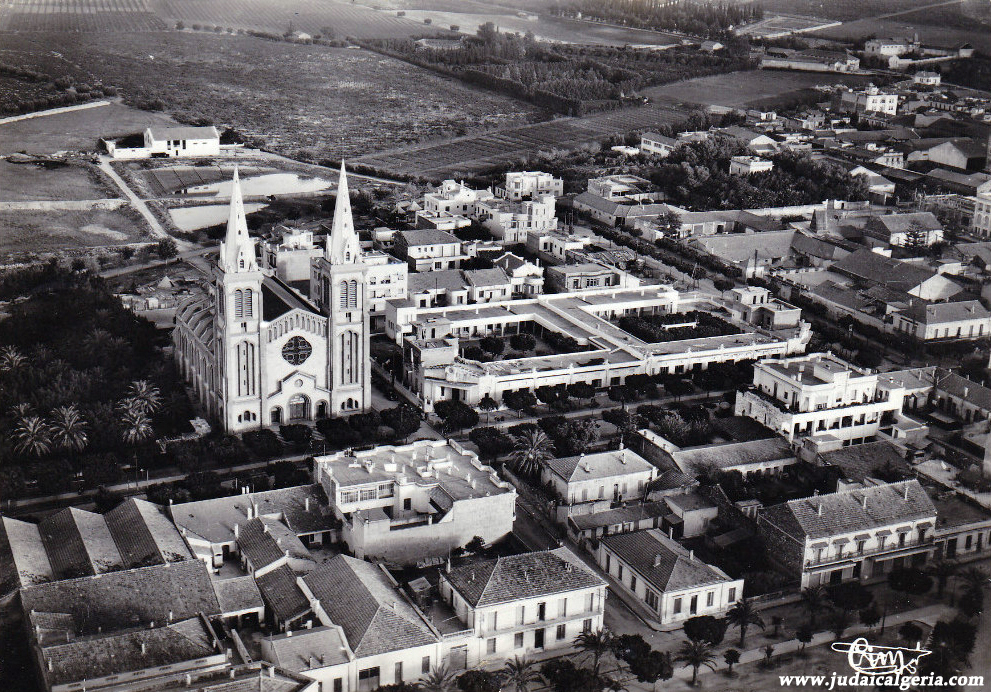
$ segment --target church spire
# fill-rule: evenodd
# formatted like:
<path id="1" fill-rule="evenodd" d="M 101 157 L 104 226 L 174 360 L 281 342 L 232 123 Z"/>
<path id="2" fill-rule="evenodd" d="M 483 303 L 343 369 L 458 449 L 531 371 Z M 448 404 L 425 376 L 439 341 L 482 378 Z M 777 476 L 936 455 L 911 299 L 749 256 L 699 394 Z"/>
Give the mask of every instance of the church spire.
<path id="1" fill-rule="evenodd" d="M 228 223 L 225 237 L 220 246 L 220 266 L 223 271 L 234 273 L 248 271 L 257 271 L 254 240 L 250 237 L 247 226 L 237 165 L 233 174 Z"/>
<path id="2" fill-rule="evenodd" d="M 327 238 L 325 249 L 325 257 L 333 264 L 352 264 L 360 261 L 360 246 L 357 234 L 354 227 L 345 167 L 342 159 L 333 221 L 331 231 Z"/>

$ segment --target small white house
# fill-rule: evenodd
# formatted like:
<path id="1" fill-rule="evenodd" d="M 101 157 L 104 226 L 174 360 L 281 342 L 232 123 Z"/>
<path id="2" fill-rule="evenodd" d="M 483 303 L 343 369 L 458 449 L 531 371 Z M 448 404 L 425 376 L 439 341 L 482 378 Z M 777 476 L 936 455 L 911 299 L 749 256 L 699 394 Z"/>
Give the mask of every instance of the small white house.
<path id="1" fill-rule="evenodd" d="M 145 147 L 152 156 L 184 157 L 205 156 L 215 156 L 220 154 L 220 136 L 215 126 L 203 127 L 147 128 L 144 133 L 144 139 Z"/>
<path id="2" fill-rule="evenodd" d="M 771 171 L 773 168 L 773 161 L 755 156 L 733 156 L 730 162 L 729 173 L 732 175 L 739 175 L 748 176 L 752 174 Z"/>

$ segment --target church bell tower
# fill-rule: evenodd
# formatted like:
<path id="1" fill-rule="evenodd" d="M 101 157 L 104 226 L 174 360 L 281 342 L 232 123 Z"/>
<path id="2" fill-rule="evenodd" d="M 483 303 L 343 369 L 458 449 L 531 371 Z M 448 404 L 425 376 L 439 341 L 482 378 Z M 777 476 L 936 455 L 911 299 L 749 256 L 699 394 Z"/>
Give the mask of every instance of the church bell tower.
<path id="1" fill-rule="evenodd" d="M 345 168 L 342 161 L 332 227 L 327 239 L 323 257 L 314 260 L 311 281 L 311 296 L 328 318 L 328 381 L 331 394 L 329 415 L 335 416 L 365 410 L 370 407 L 369 320 L 366 296 L 367 267 L 364 263 L 357 233 L 354 228 Z"/>
<path id="2" fill-rule="evenodd" d="M 227 432 L 239 432 L 257 428 L 262 424 L 261 362 L 262 274 L 257 263 L 255 243 L 248 233 L 238 171 L 235 167 L 226 235 L 221 243 L 218 262 L 214 269 L 214 286 L 216 333 L 215 349 L 220 409 L 216 412 Z"/>

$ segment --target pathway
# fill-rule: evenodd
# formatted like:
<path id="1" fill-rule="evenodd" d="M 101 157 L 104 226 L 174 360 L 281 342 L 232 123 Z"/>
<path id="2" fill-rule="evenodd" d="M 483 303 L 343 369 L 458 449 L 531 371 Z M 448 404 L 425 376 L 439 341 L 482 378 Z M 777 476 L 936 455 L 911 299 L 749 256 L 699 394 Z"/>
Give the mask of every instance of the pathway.
<path id="1" fill-rule="evenodd" d="M 109 157 L 101 156 L 97 165 L 117 186 L 135 209 L 139 212 L 146 221 L 154 238 L 161 239 L 172 238 L 147 205 L 128 185 L 120 175 L 111 167 Z M 180 250 L 187 251 L 196 247 L 187 241 L 175 239 Z"/>

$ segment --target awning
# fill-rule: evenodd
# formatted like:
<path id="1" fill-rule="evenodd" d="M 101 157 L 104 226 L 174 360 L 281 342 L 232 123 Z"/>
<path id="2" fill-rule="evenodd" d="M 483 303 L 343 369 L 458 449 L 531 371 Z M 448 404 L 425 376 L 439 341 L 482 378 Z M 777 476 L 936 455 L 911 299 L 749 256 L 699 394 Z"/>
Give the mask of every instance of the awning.
<path id="1" fill-rule="evenodd" d="M 919 529 L 923 529 L 927 530 L 933 527 L 933 523 L 926 521 L 928 522 L 923 522 L 917 525 L 918 530 Z"/>
<path id="2" fill-rule="evenodd" d="M 911 526 L 901 526 L 903 527 L 898 527 L 896 530 L 897 533 L 907 533 L 911 531 L 912 530 Z"/>
<path id="3" fill-rule="evenodd" d="M 867 540 L 871 537 L 870 536 L 869 534 L 857 534 L 853 539 L 859 541 L 863 540 Z"/>
<path id="4" fill-rule="evenodd" d="M 824 541 L 820 542 L 814 543 L 811 546 L 812 549 L 823 549 L 828 547 L 828 542 Z"/>
<path id="5" fill-rule="evenodd" d="M 838 538 L 833 540 L 833 543 L 842 545 L 850 542 L 850 539 L 843 537 L 842 538 Z"/>
<path id="6" fill-rule="evenodd" d="M 892 531 L 885 529 L 883 529 L 876 532 L 876 535 L 880 537 L 881 536 L 888 536 L 892 534 Z"/>

